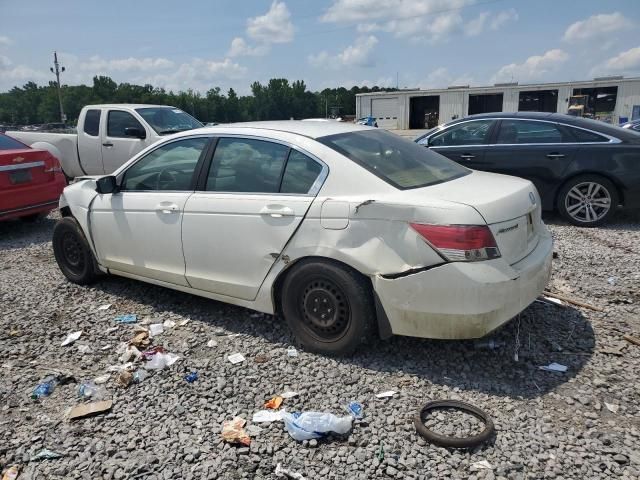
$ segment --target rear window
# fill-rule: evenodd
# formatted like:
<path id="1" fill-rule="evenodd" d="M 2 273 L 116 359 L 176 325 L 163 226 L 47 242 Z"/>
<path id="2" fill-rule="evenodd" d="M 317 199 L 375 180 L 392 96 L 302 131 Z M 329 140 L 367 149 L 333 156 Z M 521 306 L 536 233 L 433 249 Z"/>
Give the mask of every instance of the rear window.
<path id="1" fill-rule="evenodd" d="M 24 149 L 29 148 L 20 142 L 12 138 L 5 135 L 0 134 L 0 150 L 7 150 Z"/>
<path id="2" fill-rule="evenodd" d="M 412 189 L 449 181 L 469 174 L 470 170 L 426 148 L 399 136 L 382 130 L 370 130 L 345 133 L 318 138 L 318 141 L 340 153 L 388 183 L 399 189 Z"/>
<path id="3" fill-rule="evenodd" d="M 101 111 L 96 109 L 92 109 L 87 111 L 84 122 L 84 132 L 91 136 L 98 136 L 99 132 L 99 127 Z"/>

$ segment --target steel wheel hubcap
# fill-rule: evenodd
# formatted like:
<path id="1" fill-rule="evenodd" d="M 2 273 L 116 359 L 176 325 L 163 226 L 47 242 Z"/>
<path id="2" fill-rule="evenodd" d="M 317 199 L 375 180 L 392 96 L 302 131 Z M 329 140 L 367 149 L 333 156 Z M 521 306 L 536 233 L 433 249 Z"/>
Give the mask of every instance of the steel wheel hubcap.
<path id="1" fill-rule="evenodd" d="M 601 184 L 594 182 L 584 182 L 574 186 L 567 194 L 565 200 L 565 209 L 572 218 L 580 222 L 588 223 L 600 220 L 608 213 L 611 208 L 611 199 L 610 192 Z"/>
<path id="2" fill-rule="evenodd" d="M 77 271 L 82 269 L 84 262 L 84 258 L 82 252 L 82 247 L 79 241 L 73 233 L 66 233 L 62 240 L 62 248 L 66 263 L 67 261 L 68 266 Z"/>
<path id="3" fill-rule="evenodd" d="M 317 336 L 325 340 L 335 340 L 343 336 L 349 326 L 350 320 L 350 311 L 346 298 L 340 288 L 332 282 L 327 280 L 315 280 L 307 285 L 302 296 L 301 304 L 305 325 Z"/>

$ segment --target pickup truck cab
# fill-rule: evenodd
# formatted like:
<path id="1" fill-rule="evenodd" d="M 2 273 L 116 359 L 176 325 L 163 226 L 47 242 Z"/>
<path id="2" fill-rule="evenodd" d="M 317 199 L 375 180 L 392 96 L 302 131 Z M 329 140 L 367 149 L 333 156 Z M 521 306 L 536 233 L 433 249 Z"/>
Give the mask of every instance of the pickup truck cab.
<path id="1" fill-rule="evenodd" d="M 202 127 L 202 123 L 183 111 L 172 106 L 136 104 L 106 104 L 85 106 L 78 117 L 77 134 L 13 131 L 6 134 L 36 149 L 46 150 L 59 159 L 65 175 L 70 178 L 87 175 L 97 175 L 110 174 L 139 152 L 167 135 Z"/>

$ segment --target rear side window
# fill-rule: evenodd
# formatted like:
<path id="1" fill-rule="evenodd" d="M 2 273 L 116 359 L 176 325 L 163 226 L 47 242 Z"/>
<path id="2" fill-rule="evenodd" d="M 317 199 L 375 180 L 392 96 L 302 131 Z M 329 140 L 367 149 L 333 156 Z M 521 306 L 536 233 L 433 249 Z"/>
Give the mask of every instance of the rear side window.
<path id="1" fill-rule="evenodd" d="M 84 131 L 87 135 L 94 136 L 99 136 L 99 128 L 101 110 L 93 109 L 86 112 L 84 123 Z"/>
<path id="2" fill-rule="evenodd" d="M 259 140 L 239 138 L 221 138 L 216 147 L 211 168 L 208 175 L 206 187 L 206 191 L 237 192 L 262 193 L 275 193 L 279 191 L 281 174 L 290 148 L 280 144 Z"/>
<path id="3" fill-rule="evenodd" d="M 318 141 L 338 152 L 398 189 L 411 189 L 449 181 L 469 174 L 471 171 L 439 154 L 401 137 L 385 131 L 375 130 L 373 131 L 357 131 L 318 138 Z"/>
<path id="4" fill-rule="evenodd" d="M 593 132 L 576 128 L 565 126 L 571 133 L 576 139 L 580 143 L 603 142 L 609 142 L 609 138 L 605 137 Z"/>
<path id="5" fill-rule="evenodd" d="M 12 138 L 2 134 L 0 134 L 0 150 L 6 150 L 25 149 L 29 148 L 20 142 Z"/>
<path id="6" fill-rule="evenodd" d="M 565 139 L 562 132 L 558 126 L 554 123 L 546 122 L 523 120 L 502 120 L 500 128 L 496 140 L 496 144 L 527 144 L 550 143 L 561 143 L 564 141 L 571 141 L 571 139 Z"/>
<path id="7" fill-rule="evenodd" d="M 281 193 L 300 194 L 305 194 L 309 192 L 322 170 L 322 166 L 317 162 L 302 153 L 295 150 L 291 150 L 287 162 L 283 176 L 280 191 Z"/>
<path id="8" fill-rule="evenodd" d="M 111 137 L 133 138 L 125 135 L 125 128 L 137 128 L 144 132 L 143 127 L 134 116 L 129 113 L 124 111 L 113 110 L 108 112 L 107 135 Z"/>

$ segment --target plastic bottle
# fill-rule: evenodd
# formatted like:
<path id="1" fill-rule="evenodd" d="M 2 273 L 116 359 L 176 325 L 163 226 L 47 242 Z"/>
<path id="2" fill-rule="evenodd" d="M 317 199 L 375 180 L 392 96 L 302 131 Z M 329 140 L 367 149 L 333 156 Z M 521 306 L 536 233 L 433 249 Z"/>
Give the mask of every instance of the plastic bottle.
<path id="1" fill-rule="evenodd" d="M 35 400 L 45 396 L 48 396 L 54 391 L 57 384 L 58 383 L 55 377 L 50 376 L 45 378 L 43 382 L 42 382 L 34 389 L 32 393 L 31 398 Z"/>
<path id="2" fill-rule="evenodd" d="M 106 392 L 105 388 L 97 385 L 91 381 L 90 382 L 86 382 L 80 385 L 78 391 L 80 397 L 83 398 L 99 399 L 103 398 Z"/>
<path id="3" fill-rule="evenodd" d="M 286 429 L 295 440 L 300 441 L 320 438 L 331 431 L 340 434 L 345 434 L 351 430 L 353 418 L 351 415 L 340 417 L 330 413 L 314 412 L 305 412 L 301 414 L 293 413 L 293 414 L 283 411 L 282 416 Z"/>
<path id="4" fill-rule="evenodd" d="M 495 339 L 489 339 L 491 340 L 477 341 L 475 343 L 475 347 L 478 349 L 485 349 L 494 350 L 500 348 L 504 346 L 504 342 L 493 340 Z"/>

